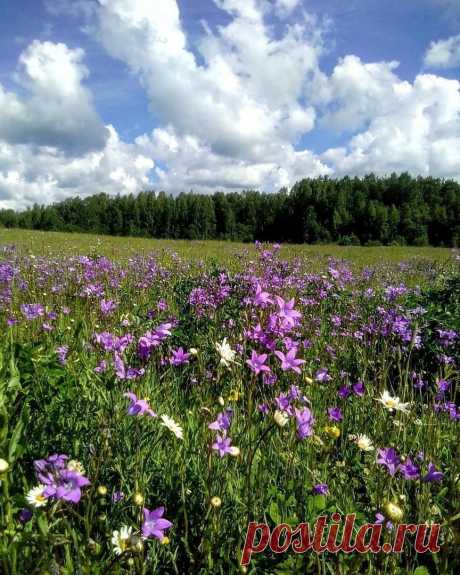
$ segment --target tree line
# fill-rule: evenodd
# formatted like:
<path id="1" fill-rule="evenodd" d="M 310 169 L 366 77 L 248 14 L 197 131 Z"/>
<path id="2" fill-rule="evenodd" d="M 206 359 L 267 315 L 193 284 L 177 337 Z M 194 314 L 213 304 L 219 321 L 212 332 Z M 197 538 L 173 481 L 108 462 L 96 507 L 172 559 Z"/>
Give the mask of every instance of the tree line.
<path id="1" fill-rule="evenodd" d="M 144 191 L 136 195 L 124 195 L 112 196 L 102 193 L 83 198 L 75 197 L 50 205 L 36 205 L 23 211 L 0 210 L 0 226 L 53 231 L 86 232 L 111 235 L 182 239 L 215 239 L 251 242 L 256 240 L 295 243 L 337 243 L 345 245 L 413 245 L 456 246 L 460 244 L 460 186 L 456 181 L 427 177 L 413 177 L 405 173 L 382 178 L 371 175 L 361 178 L 346 177 L 339 179 L 324 177 L 303 180 L 295 184 L 290 191 L 283 189 L 276 193 L 251 191 L 228 193 L 217 192 L 211 195 L 184 193 L 174 196 L 162 192 Z"/>

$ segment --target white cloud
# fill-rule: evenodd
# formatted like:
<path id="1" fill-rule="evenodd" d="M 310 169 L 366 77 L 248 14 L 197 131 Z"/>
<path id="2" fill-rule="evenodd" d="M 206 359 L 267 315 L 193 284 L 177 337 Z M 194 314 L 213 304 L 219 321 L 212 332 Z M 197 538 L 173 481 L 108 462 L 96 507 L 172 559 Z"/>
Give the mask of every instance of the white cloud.
<path id="1" fill-rule="evenodd" d="M 269 4 L 253 0 L 214 0 L 218 7 L 233 16 L 229 24 L 218 28 L 216 33 L 208 32 L 199 45 L 202 64 L 188 47 L 176 0 L 163 0 L 159 6 L 144 0 L 99 0 L 98 25 L 93 31 L 110 54 L 126 63 L 139 78 L 149 97 L 152 111 L 164 126 L 171 123 L 181 135 L 191 134 L 209 143 L 213 152 L 237 158 L 256 158 L 266 142 L 275 140 L 282 144 L 295 140 L 314 127 L 315 116 L 313 108 L 302 102 L 308 74 L 316 69 L 320 47 L 317 34 L 312 30 L 310 20 L 288 27 L 283 37 L 274 39 L 263 19 Z"/>
<path id="2" fill-rule="evenodd" d="M 430 45 L 425 55 L 424 62 L 426 66 L 433 68 L 454 68 L 460 66 L 460 34 L 448 38 L 437 41 L 433 41 Z"/>
<path id="3" fill-rule="evenodd" d="M 7 92 L 0 83 L 0 139 L 12 143 L 26 143 L 39 146 L 54 146 L 75 153 L 103 147 L 108 134 L 93 107 L 91 93 L 81 84 L 88 75 L 88 70 L 82 63 L 84 52 L 80 49 L 69 49 L 65 44 L 35 41 L 20 55 L 16 81 L 27 95 L 22 98 L 12 92 Z"/>
<path id="4" fill-rule="evenodd" d="M 21 208 L 34 203 L 50 203 L 77 195 L 82 197 L 96 193 L 120 194 L 135 193 L 143 189 L 150 188 L 149 173 L 155 165 L 151 158 L 144 156 L 137 145 L 124 143 L 110 124 L 107 128 L 109 136 L 104 148 L 99 151 L 88 152 L 80 156 L 71 158 L 55 148 L 49 147 L 34 148 L 29 145 L 0 143 L 0 208 Z"/>
<path id="5" fill-rule="evenodd" d="M 339 77 L 344 86 L 343 91 L 339 90 L 335 104 L 337 108 L 326 116 L 327 121 L 337 126 L 341 124 L 353 128 L 362 128 L 361 132 L 353 136 L 347 146 L 328 150 L 320 158 L 338 174 L 364 174 L 372 171 L 378 174 L 407 171 L 417 175 L 430 175 L 460 178 L 460 148 L 457 144 L 460 136 L 460 82 L 428 74 L 418 75 L 412 83 L 401 81 L 393 72 L 389 63 L 363 64 L 357 57 L 347 57 L 339 64 L 331 77 L 332 88 L 338 88 L 336 81 Z M 372 73 L 368 72 L 372 65 Z"/>
<path id="6" fill-rule="evenodd" d="M 93 105 L 91 94 L 84 84 L 88 74 L 82 50 L 48 42 L 34 42 L 20 57 L 17 75 L 18 94 L 0 87 L 0 207 L 23 207 L 34 202 L 47 203 L 75 195 L 128 193 L 153 188 L 174 193 L 191 190 L 207 193 L 222 190 L 260 189 L 271 192 L 307 176 L 402 172 L 460 178 L 460 82 L 431 74 L 419 74 L 411 83 L 398 77 L 398 62 L 364 62 L 353 54 L 339 60 L 329 76 L 320 69 L 319 61 L 324 49 L 324 26 L 300 9 L 298 0 L 213 0 L 229 16 L 224 26 L 205 25 L 203 37 L 194 39 L 193 51 L 183 26 L 176 0 L 100 0 L 96 2 L 60 0 L 49 7 L 50 12 L 87 18 L 87 30 L 102 43 L 109 55 L 125 63 L 145 89 L 157 128 L 129 143 L 122 141 L 113 126 L 103 126 Z M 309 150 L 298 150 L 299 139 L 316 126 L 349 134 L 349 142 L 318 155 Z M 456 58 L 455 42 L 445 47 L 433 42 L 426 56 L 432 65 L 445 66 Z M 276 30 L 270 23 L 278 16 L 283 22 Z"/>

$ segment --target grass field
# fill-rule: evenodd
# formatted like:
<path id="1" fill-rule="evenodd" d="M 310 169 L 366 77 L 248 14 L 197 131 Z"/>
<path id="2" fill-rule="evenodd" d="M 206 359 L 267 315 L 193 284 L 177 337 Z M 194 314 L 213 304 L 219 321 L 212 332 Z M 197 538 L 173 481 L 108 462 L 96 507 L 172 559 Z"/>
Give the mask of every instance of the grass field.
<path id="1" fill-rule="evenodd" d="M 244 245 L 221 242 L 191 242 L 0 230 L 0 320 L 3 328 L 0 343 L 0 572 L 6 574 L 223 574 L 453 575 L 460 572 L 458 548 L 460 520 L 459 381 L 460 277 L 458 253 L 446 249 Z M 357 515 L 352 539 L 359 541 L 360 526 L 371 522 L 378 540 L 360 542 L 353 553 L 320 551 L 318 541 L 302 553 L 276 552 L 275 525 L 283 523 L 285 537 L 300 537 L 297 525 L 325 516 L 331 525 L 333 513 Z M 249 522 L 267 523 L 271 544 L 241 565 Z M 415 535 L 408 534 L 400 552 L 382 552 L 383 543 L 396 547 L 401 524 L 421 525 Z M 417 534 L 427 532 L 438 540 L 425 554 Z M 337 542 L 343 536 L 343 524 L 337 520 Z"/>
<path id="2" fill-rule="evenodd" d="M 75 234 L 7 229 L 0 229 L 0 244 L 15 244 L 21 253 L 52 256 L 59 255 L 77 255 L 93 253 L 115 258 L 124 258 L 141 253 L 146 253 L 156 250 L 173 250 L 185 259 L 209 259 L 214 258 L 223 263 L 237 264 L 230 260 L 242 250 L 249 255 L 255 255 L 255 247 L 251 244 L 214 241 L 193 241 L 101 236 L 89 234 Z M 322 259 L 329 257 L 334 257 L 348 260 L 359 265 L 377 264 L 381 262 L 392 263 L 418 258 L 427 258 L 436 261 L 445 261 L 451 256 L 451 250 L 447 248 L 417 247 L 361 247 L 329 245 L 282 245 L 280 254 L 282 258 L 290 258 L 298 256 L 306 256 Z"/>

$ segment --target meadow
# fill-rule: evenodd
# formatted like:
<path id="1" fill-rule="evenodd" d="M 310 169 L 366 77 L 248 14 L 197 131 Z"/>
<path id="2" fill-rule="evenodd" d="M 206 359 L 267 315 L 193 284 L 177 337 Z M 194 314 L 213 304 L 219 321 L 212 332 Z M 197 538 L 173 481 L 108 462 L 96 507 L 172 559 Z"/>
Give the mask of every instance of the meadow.
<path id="1" fill-rule="evenodd" d="M 460 451 L 459 442 L 460 258 L 459 251 L 437 248 L 310 246 L 171 241 L 0 229 L 0 482 L 0 572 L 7 574 L 222 574 L 453 575 L 460 572 Z M 356 525 L 379 524 L 382 542 L 393 543 L 400 524 L 439 525 L 439 552 L 418 553 L 409 533 L 401 553 L 273 552 L 268 547 L 244 566 L 240 565 L 248 523 L 285 524 L 285 531 L 334 513 L 356 515 Z"/>

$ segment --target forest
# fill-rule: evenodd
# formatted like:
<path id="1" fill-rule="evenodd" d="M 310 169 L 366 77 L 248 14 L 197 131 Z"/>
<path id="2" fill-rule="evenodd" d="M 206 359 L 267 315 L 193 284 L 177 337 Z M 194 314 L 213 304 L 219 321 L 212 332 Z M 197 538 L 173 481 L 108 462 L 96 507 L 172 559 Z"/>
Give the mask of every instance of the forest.
<path id="1" fill-rule="evenodd" d="M 343 245 L 409 245 L 458 246 L 460 242 L 460 184 L 454 181 L 428 177 L 413 177 L 405 173 L 382 178 L 371 175 L 364 177 L 333 179 L 326 177 L 302 179 L 291 188 L 272 193 L 253 191 L 208 194 L 184 193 L 173 196 L 164 192 L 144 191 L 136 195 L 111 196 L 101 193 L 82 198 L 76 197 L 49 205 L 35 205 L 22 211 L 0 210 L 0 226 L 51 231 L 84 232 L 112 235 L 180 239 L 213 239 L 251 242 L 256 240 L 289 243 L 337 243 Z"/>

